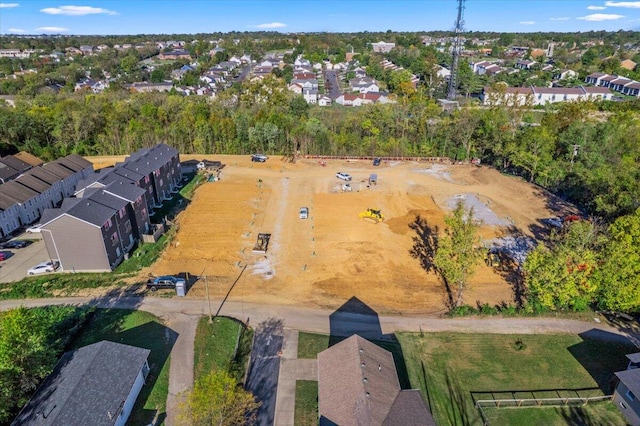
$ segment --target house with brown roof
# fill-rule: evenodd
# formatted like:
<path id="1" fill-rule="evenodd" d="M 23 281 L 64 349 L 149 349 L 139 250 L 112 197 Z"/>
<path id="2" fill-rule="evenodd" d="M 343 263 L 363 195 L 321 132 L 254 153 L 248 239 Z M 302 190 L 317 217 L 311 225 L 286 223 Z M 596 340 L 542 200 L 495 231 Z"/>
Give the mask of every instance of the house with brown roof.
<path id="1" fill-rule="evenodd" d="M 361 426 L 393 425 L 414 426 L 433 426 L 435 423 L 419 391 L 401 389 L 392 353 L 357 335 L 353 335 L 318 354 L 318 397 L 320 425 Z"/>
<path id="2" fill-rule="evenodd" d="M 40 166 L 44 164 L 44 161 L 37 157 L 25 151 L 20 151 L 20 152 L 13 155 L 14 157 L 31 166 L 34 167 Z"/>

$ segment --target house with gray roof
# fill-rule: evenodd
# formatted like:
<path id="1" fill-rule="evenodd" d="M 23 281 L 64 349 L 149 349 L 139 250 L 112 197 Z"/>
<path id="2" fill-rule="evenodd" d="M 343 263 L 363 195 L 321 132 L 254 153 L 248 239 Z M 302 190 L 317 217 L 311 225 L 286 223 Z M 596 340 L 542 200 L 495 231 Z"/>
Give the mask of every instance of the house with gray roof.
<path id="1" fill-rule="evenodd" d="M 640 390 L 640 352 L 626 355 L 630 362 L 626 370 L 614 373 L 619 380 L 614 392 L 613 402 L 623 414 L 630 425 L 640 425 Z"/>
<path id="2" fill-rule="evenodd" d="M 318 354 L 318 396 L 320 425 L 358 426 L 362 425 L 375 426 L 381 425 L 434 426 L 435 423 L 419 391 L 401 389 L 392 353 L 357 335 L 353 335 Z"/>
<path id="3" fill-rule="evenodd" d="M 124 426 L 129 418 L 135 402 L 144 384 L 149 371 L 148 358 L 151 350 L 108 341 L 101 341 L 64 354 L 57 363 L 51 374 L 47 377 L 11 424 L 13 426 L 52 426 L 56 425 L 75 426 Z"/>

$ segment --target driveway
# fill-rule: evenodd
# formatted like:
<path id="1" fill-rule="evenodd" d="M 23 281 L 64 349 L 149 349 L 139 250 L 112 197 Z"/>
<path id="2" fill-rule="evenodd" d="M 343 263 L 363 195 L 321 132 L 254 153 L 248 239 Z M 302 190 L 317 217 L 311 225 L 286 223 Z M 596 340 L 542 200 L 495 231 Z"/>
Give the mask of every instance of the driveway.
<path id="1" fill-rule="evenodd" d="M 259 324 L 255 332 L 248 375 L 245 385 L 246 389 L 253 393 L 261 403 L 258 413 L 256 425 L 269 426 L 274 424 L 276 404 L 276 396 L 278 388 L 278 379 L 280 367 L 280 359 L 283 341 L 283 324 L 281 320 L 269 319 Z"/>
<path id="2" fill-rule="evenodd" d="M 337 72 L 332 70 L 327 70 L 325 74 L 325 78 L 326 82 L 325 89 L 330 98 L 333 100 L 337 99 L 342 93 L 340 89 L 340 85 Z"/>
<path id="3" fill-rule="evenodd" d="M 33 234 L 24 234 L 14 239 L 29 240 L 35 241 L 25 248 L 19 249 L 3 249 L 2 252 L 11 252 L 12 256 L 0 263 L 0 283 L 7 283 L 21 280 L 27 276 L 26 272 L 30 268 L 41 262 L 49 260 L 49 257 L 43 241 L 42 240 L 40 234 L 35 233 Z"/>

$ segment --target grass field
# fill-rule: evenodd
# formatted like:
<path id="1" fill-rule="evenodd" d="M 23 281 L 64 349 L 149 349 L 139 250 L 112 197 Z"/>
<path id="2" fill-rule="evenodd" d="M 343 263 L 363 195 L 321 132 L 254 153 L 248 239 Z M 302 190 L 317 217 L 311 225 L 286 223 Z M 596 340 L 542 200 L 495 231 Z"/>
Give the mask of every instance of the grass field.
<path id="1" fill-rule="evenodd" d="M 490 335 L 439 333 L 400 333 L 398 337 L 403 351 L 408 373 L 412 387 L 421 389 L 438 424 L 482 425 L 481 415 L 474 406 L 476 399 L 543 398 L 604 395 L 612 392 L 613 372 L 625 369 L 627 364 L 625 354 L 636 351 L 634 346 L 608 336 L 583 337 L 572 335 Z M 549 425 L 590 424 L 625 425 L 624 419 L 610 402 L 572 409 L 545 408 L 485 410 L 491 425 L 519 425 L 540 424 Z"/>
<path id="2" fill-rule="evenodd" d="M 142 311 L 136 311 L 112 309 L 104 310 L 98 309 L 93 317 L 86 326 L 85 330 L 74 343 L 73 348 L 77 348 L 103 340 L 107 340 L 144 348 L 151 350 L 148 361 L 150 368 L 150 372 L 137 400 L 129 420 L 129 424 L 150 424 L 156 414 L 162 419 L 166 409 L 166 401 L 168 392 L 170 353 L 177 336 L 163 324 L 160 319 L 149 313 Z"/>
<path id="3" fill-rule="evenodd" d="M 300 380 L 296 382 L 296 392 L 295 396 L 296 400 L 295 409 L 295 419 L 294 424 L 297 426 L 317 426 L 318 422 L 318 381 L 313 381 Z"/>
<path id="4" fill-rule="evenodd" d="M 210 324 L 207 317 L 202 317 L 199 321 L 196 332 L 194 347 L 194 376 L 195 380 L 213 370 L 223 369 L 229 372 L 240 382 L 243 378 L 251 346 L 253 331 L 249 329 L 243 329 L 243 325 L 235 320 L 223 317 L 218 317 Z M 236 343 L 239 347 L 236 353 Z"/>

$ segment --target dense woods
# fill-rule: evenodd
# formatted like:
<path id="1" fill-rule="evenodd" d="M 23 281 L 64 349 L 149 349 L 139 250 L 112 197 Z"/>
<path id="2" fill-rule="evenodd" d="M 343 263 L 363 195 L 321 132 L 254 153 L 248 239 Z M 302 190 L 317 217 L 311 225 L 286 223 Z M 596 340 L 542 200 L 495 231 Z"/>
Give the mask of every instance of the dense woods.
<path id="1" fill-rule="evenodd" d="M 497 107 L 491 108 L 466 108 L 447 114 L 419 90 L 399 98 L 397 103 L 353 108 L 308 106 L 302 99 L 286 91 L 282 80 L 274 78 L 262 83 L 248 83 L 241 89 L 224 91 L 215 101 L 159 93 L 137 94 L 114 91 L 99 94 L 39 95 L 30 99 L 18 100 L 16 108 L 0 108 L 0 150 L 4 154 L 23 149 L 48 160 L 72 153 L 83 155 L 103 155 L 126 154 L 161 141 L 176 147 L 181 153 L 224 154 L 246 154 L 259 151 L 274 155 L 306 154 L 400 156 L 448 156 L 455 160 L 464 161 L 477 158 L 507 173 L 515 174 L 549 189 L 580 206 L 588 213 L 610 220 L 636 210 L 640 199 L 640 126 L 638 101 L 598 105 L 590 103 L 557 104 L 545 110 Z"/>

